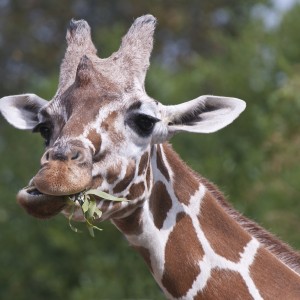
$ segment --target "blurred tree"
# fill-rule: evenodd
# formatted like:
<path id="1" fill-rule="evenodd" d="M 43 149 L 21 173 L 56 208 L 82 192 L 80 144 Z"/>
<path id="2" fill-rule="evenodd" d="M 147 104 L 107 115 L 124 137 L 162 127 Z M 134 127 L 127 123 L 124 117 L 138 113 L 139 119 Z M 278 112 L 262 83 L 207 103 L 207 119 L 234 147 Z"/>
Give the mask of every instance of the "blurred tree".
<path id="1" fill-rule="evenodd" d="M 101 55 L 108 55 L 119 46 L 118 38 L 114 38 L 116 34 L 120 36 L 135 17 L 147 13 L 152 13 L 159 19 L 160 29 L 157 35 L 157 46 L 155 51 L 159 53 L 165 63 L 177 63 L 178 58 L 187 58 L 194 52 L 209 56 L 215 55 L 222 52 L 223 46 L 214 39 L 214 33 L 218 32 L 233 36 L 238 36 L 241 30 L 251 18 L 251 8 L 260 3 L 268 4 L 271 0 L 239 1 L 230 0 L 225 3 L 221 0 L 205 1 L 154 1 L 144 2 L 133 0 L 112 1 L 106 0 L 96 1 L 69 0 L 63 1 L 55 0 L 46 2 L 35 0 L 24 1 L 20 0 L 0 0 L 0 11 L 0 56 L 6 59 L 1 61 L 0 77 L 5 79 L 5 85 L 0 89 L 4 92 L 28 87 L 28 81 L 33 77 L 47 77 L 55 71 L 55 74 L 65 46 L 64 39 L 67 22 L 72 18 L 84 18 L 88 20 L 94 31 L 95 40 L 100 49 Z"/>
<path id="2" fill-rule="evenodd" d="M 300 141 L 298 136 L 300 99 L 299 55 L 300 42 L 298 34 L 300 6 L 296 5 L 287 13 L 277 27 L 267 28 L 256 12 L 272 8 L 272 2 L 265 0 L 243 1 L 223 1 L 219 0 L 203 1 L 152 1 L 144 2 L 135 0 L 115 1 L 102 0 L 76 1 L 0 0 L 0 95 L 34 92 L 47 99 L 51 99 L 56 90 L 59 64 L 65 48 L 64 40 L 66 24 L 73 17 L 87 19 L 92 27 L 94 39 L 101 57 L 109 55 L 118 48 L 120 39 L 134 18 L 145 13 L 153 13 L 159 21 L 152 63 L 147 80 L 147 90 L 150 95 L 166 104 L 182 102 L 206 93 L 239 97 L 246 100 L 248 105 L 246 112 L 231 126 L 213 135 L 196 136 L 192 134 L 175 136 L 173 143 L 184 159 L 195 169 L 218 184 L 238 209 L 280 235 L 296 247 L 300 248 L 299 192 L 300 168 L 297 158 Z M 85 234 L 75 234 L 68 229 L 67 221 L 62 216 L 43 222 L 27 216 L 15 203 L 15 194 L 36 172 L 42 152 L 42 142 L 39 137 L 28 132 L 20 132 L 12 128 L 0 118 L 0 231 L 0 242 L 2 246 L 0 254 L 0 299 L 115 299 L 132 298 L 163 299 L 162 294 L 142 262 L 115 228 L 108 223 L 100 224 L 105 230 L 92 239 Z"/>

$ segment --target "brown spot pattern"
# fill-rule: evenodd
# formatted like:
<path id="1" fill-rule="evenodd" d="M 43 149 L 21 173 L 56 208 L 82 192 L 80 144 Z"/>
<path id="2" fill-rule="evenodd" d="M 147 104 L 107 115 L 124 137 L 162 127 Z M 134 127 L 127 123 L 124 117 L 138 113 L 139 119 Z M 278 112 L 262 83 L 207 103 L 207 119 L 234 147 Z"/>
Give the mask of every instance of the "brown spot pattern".
<path id="1" fill-rule="evenodd" d="M 134 212 L 127 217 L 120 219 L 114 219 L 114 222 L 118 229 L 126 235 L 138 235 L 142 233 L 142 221 L 141 216 L 142 208 L 137 208 Z"/>
<path id="2" fill-rule="evenodd" d="M 117 119 L 118 113 L 117 111 L 110 112 L 106 119 L 102 121 L 101 127 L 108 131 L 110 136 L 113 143 L 117 143 L 121 142 L 124 138 L 123 135 L 117 132 L 115 124 Z"/>
<path id="3" fill-rule="evenodd" d="M 261 295 L 264 299 L 286 299 L 293 300 L 300 299 L 300 276 L 293 272 L 289 268 L 279 261 L 269 252 L 265 248 L 260 248 L 257 253 L 254 261 L 250 269 L 250 275 L 259 291 Z"/>
<path id="4" fill-rule="evenodd" d="M 143 154 L 140 160 L 138 172 L 138 175 L 142 175 L 146 169 L 146 168 L 148 164 L 149 155 L 148 152 L 147 152 Z"/>
<path id="5" fill-rule="evenodd" d="M 157 148 L 157 167 L 163 175 L 169 182 L 170 180 L 170 176 L 166 166 L 165 165 L 164 161 L 163 160 L 161 148 L 161 145 L 158 145 Z"/>
<path id="6" fill-rule="evenodd" d="M 133 200 L 138 198 L 142 195 L 145 190 L 145 186 L 143 182 L 139 182 L 141 183 L 133 184 L 132 185 L 129 190 L 129 193 L 126 198 L 129 200 Z"/>
<path id="7" fill-rule="evenodd" d="M 211 246 L 216 253 L 234 262 L 238 262 L 240 259 L 240 253 L 243 252 L 244 248 L 251 239 L 250 235 L 243 230 L 232 218 L 230 218 L 213 197 L 210 193 L 207 191 L 201 204 L 201 211 L 198 217 L 203 231 Z"/>
<path id="8" fill-rule="evenodd" d="M 167 158 L 169 164 L 172 169 L 177 171 L 174 174 L 173 181 L 173 185 L 175 194 L 179 201 L 187 205 L 188 205 L 191 197 L 199 187 L 199 182 L 193 171 L 186 165 L 172 149 L 170 145 L 166 144 L 163 144 L 163 149 Z"/>
<path id="9" fill-rule="evenodd" d="M 118 163 L 112 166 L 107 169 L 106 179 L 109 184 L 111 184 L 115 182 L 119 178 L 121 170 L 121 163 Z"/>
<path id="10" fill-rule="evenodd" d="M 151 181 L 150 183 L 151 179 L 151 166 L 149 165 L 147 169 L 146 176 L 146 178 L 147 188 L 150 189 L 150 185 Z"/>
<path id="11" fill-rule="evenodd" d="M 166 218 L 168 211 L 171 209 L 172 205 L 172 201 L 170 196 L 164 184 L 160 181 L 156 182 L 152 190 L 149 203 L 150 210 L 152 213 L 154 219 L 154 223 L 157 228 L 161 229 Z"/>
<path id="12" fill-rule="evenodd" d="M 128 164 L 124 178 L 114 187 L 113 192 L 115 193 L 119 193 L 125 190 L 129 185 L 133 179 L 135 174 L 135 168 L 136 166 L 134 162 L 132 161 L 131 160 Z"/>
<path id="13" fill-rule="evenodd" d="M 219 299 L 226 300 L 253 300 L 252 296 L 250 295 L 247 287 L 243 279 L 239 273 L 233 271 L 227 270 L 223 270 L 215 269 L 211 271 L 211 276 L 208 281 L 204 289 L 196 295 L 195 300 L 215 300 Z"/>
<path id="14" fill-rule="evenodd" d="M 125 208 L 119 209 L 120 210 L 114 212 L 110 217 L 112 219 L 120 219 L 125 217 L 123 216 L 130 214 L 130 213 L 134 213 L 135 209 L 134 206 L 128 205 L 124 207 Z"/>
<path id="15" fill-rule="evenodd" d="M 217 187 L 206 179 L 201 176 L 201 181 L 211 193 L 219 203 L 225 211 L 245 229 L 250 235 L 255 237 L 261 243 L 273 254 L 280 260 L 284 256 L 284 262 L 291 268 L 295 270 L 299 269 L 300 263 L 300 254 L 292 249 L 289 245 L 285 244 L 273 235 L 257 224 L 253 221 L 248 219 L 233 209 L 231 205 L 226 201 L 224 195 L 219 191 Z"/>
<path id="16" fill-rule="evenodd" d="M 184 213 L 178 214 L 175 227 L 171 233 L 168 240 L 165 251 L 165 268 L 162 279 L 162 283 L 163 285 L 173 297 L 177 298 L 185 295 L 200 272 L 199 261 L 203 258 L 204 252 L 202 246 L 199 241 L 194 228 L 190 217 Z M 178 259 L 179 255 L 181 259 Z"/>
<path id="17" fill-rule="evenodd" d="M 95 154 L 96 154 L 100 151 L 101 143 L 101 138 L 100 134 L 97 133 L 96 129 L 92 129 L 89 133 L 87 137 L 91 142 L 93 145 L 95 149 Z"/>
<path id="18" fill-rule="evenodd" d="M 114 112 L 110 112 L 108 116 L 104 119 L 101 125 L 101 127 L 105 129 L 106 131 L 110 131 L 114 129 L 115 128 L 113 128 L 115 124 L 114 124 L 116 120 L 118 113 L 117 115 L 117 111 L 112 111 Z"/>
<path id="19" fill-rule="evenodd" d="M 151 263 L 150 251 L 146 248 L 141 246 L 133 246 L 134 249 L 141 254 L 141 255 L 145 261 L 151 272 L 153 273 L 153 271 Z"/>
<path id="20" fill-rule="evenodd" d="M 103 202 L 101 207 L 101 211 L 106 212 L 111 204 L 113 202 L 106 200 L 104 200 L 102 199 Z"/>
<path id="21" fill-rule="evenodd" d="M 122 208 L 121 210 L 122 203 L 118 202 L 114 202 L 102 200 L 103 202 L 103 203 L 100 209 L 103 213 L 108 213 L 108 218 L 111 219 L 113 218 L 115 214 L 121 214 Z"/>
<path id="22" fill-rule="evenodd" d="M 97 175 L 93 177 L 92 184 L 94 187 L 100 187 L 103 182 L 103 178 L 102 175 Z"/>

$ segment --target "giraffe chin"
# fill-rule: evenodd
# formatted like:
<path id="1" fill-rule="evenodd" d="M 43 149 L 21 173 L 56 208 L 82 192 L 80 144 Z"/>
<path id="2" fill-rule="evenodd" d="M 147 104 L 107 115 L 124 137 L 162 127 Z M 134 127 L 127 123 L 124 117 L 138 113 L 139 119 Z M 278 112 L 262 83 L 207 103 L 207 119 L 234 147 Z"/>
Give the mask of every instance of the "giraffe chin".
<path id="1" fill-rule="evenodd" d="M 39 191 L 33 184 L 31 186 L 23 188 L 17 195 L 17 202 L 25 209 L 27 213 L 37 218 L 44 219 L 50 218 L 56 215 L 62 211 L 67 205 L 67 201 L 68 201 L 66 196 L 56 196 L 44 194 Z"/>

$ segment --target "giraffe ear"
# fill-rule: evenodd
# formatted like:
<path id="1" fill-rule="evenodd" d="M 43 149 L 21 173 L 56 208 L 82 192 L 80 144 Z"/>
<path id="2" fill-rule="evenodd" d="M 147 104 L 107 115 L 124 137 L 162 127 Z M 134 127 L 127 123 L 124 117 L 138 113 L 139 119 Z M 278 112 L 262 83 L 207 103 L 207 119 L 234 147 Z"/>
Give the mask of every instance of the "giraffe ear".
<path id="1" fill-rule="evenodd" d="M 165 106 L 166 124 L 168 128 L 168 137 L 178 132 L 184 131 L 200 133 L 211 133 L 220 130 L 234 121 L 246 107 L 246 103 L 242 100 L 236 98 L 232 98 L 215 96 L 202 96 L 198 98 L 178 105 L 170 106 Z"/>
<path id="2" fill-rule="evenodd" d="M 25 129 L 29 130 L 34 128 L 38 123 L 38 113 L 41 108 L 49 102 L 33 94 L 21 94 L 23 95 L 7 96 L 0 99 L 0 112 L 9 123 L 15 127 L 19 129 Z"/>

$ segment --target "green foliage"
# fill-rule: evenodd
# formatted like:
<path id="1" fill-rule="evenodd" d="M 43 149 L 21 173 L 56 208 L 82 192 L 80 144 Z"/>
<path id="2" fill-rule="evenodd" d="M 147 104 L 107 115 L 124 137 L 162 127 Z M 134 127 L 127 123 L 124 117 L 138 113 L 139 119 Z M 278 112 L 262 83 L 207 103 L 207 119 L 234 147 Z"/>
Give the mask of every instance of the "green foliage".
<path id="1" fill-rule="evenodd" d="M 296 248 L 300 249 L 300 203 L 299 199 L 300 163 L 298 158 L 300 145 L 299 124 L 300 96 L 299 55 L 300 43 L 298 31 L 299 26 L 300 4 L 285 14 L 278 27 L 267 30 L 259 19 L 253 17 L 253 8 L 259 4 L 270 5 L 269 1 L 203 1 L 154 1 L 144 2 L 132 0 L 122 1 L 51 1 L 38 5 L 36 1 L 0 1 L 0 75 L 3 80 L 0 88 L 1 96 L 25 92 L 34 92 L 49 100 L 54 95 L 58 79 L 58 68 L 64 46 L 65 25 L 71 17 L 86 18 L 94 28 L 93 35 L 102 57 L 117 49 L 119 40 L 134 17 L 150 12 L 159 18 L 154 54 L 146 82 L 148 94 L 165 104 L 179 103 L 204 94 L 215 94 L 238 97 L 247 101 L 247 109 L 234 124 L 215 134 L 202 136 L 193 134 L 179 135 L 172 140 L 175 148 L 194 169 L 217 184 L 237 209 L 280 236 Z M 76 235 L 66 229 L 66 221 L 62 216 L 46 221 L 36 220 L 25 214 L 14 200 L 17 192 L 36 173 L 43 150 L 41 139 L 35 135 L 13 129 L 0 117 L 0 245 L 0 299 L 126 299 L 160 299 L 164 298 L 142 260 L 129 246 L 120 233 L 108 221 L 100 225 L 104 232 L 91 239 L 86 235 Z"/>
<path id="2" fill-rule="evenodd" d="M 118 198 L 112 195 L 106 193 L 100 190 L 95 189 L 91 189 L 80 193 L 69 198 L 69 204 L 71 212 L 69 216 L 69 225 L 71 229 L 75 232 L 80 232 L 77 227 L 76 227 L 71 223 L 75 210 L 80 207 L 82 211 L 83 217 L 89 232 L 92 237 L 95 237 L 94 230 L 102 231 L 102 229 L 95 225 L 94 222 L 97 219 L 101 218 L 102 212 L 97 206 L 95 196 L 109 201 L 115 201 L 120 202 L 127 200 L 124 198 Z"/>

